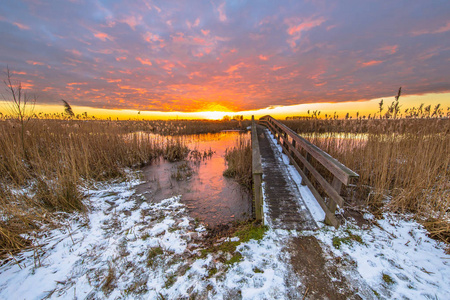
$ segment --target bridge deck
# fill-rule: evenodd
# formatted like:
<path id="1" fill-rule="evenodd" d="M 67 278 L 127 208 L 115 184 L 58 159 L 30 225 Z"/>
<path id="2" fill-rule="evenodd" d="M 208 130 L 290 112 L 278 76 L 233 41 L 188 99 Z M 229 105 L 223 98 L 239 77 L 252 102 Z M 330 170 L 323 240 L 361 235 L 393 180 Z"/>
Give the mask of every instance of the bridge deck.
<path id="1" fill-rule="evenodd" d="M 265 187 L 265 201 L 268 208 L 268 214 L 274 227 L 277 228 L 292 230 L 316 230 L 317 226 L 312 216 L 304 202 L 296 184 L 290 177 L 289 173 L 286 166 L 281 160 L 281 155 L 270 140 L 266 136 L 265 127 L 258 125 L 257 130 L 263 168 L 263 180 Z"/>

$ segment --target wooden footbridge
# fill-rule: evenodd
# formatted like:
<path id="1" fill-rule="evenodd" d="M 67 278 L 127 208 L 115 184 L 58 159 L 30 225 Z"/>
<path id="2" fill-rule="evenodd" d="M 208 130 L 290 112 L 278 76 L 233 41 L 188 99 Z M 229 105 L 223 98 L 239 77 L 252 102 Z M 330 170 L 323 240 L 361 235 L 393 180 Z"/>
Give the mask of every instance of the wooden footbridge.
<path id="1" fill-rule="evenodd" d="M 263 208 L 265 206 L 275 228 L 306 230 L 312 230 L 318 227 L 304 201 L 297 185 L 291 178 L 287 167 L 282 158 L 282 154 L 278 151 L 269 136 L 269 131 L 275 138 L 277 142 L 281 147 L 283 153 L 287 155 L 290 164 L 294 166 L 302 178 L 302 184 L 308 187 L 325 213 L 325 223 L 337 227 L 341 224 L 335 215 L 337 207 L 342 207 L 345 202 L 341 194 L 351 181 L 356 179 L 360 176 L 322 150 L 297 134 L 285 125 L 270 116 L 266 116 L 261 118 L 257 124 L 252 116 L 252 163 L 255 219 L 263 220 Z"/>

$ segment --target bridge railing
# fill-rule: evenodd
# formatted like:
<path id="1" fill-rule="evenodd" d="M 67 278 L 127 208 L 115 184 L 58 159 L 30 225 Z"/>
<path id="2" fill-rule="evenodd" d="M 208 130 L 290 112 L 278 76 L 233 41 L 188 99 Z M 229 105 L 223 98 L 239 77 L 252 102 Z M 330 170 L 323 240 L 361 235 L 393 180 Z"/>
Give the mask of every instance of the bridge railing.
<path id="1" fill-rule="evenodd" d="M 307 185 L 326 214 L 325 223 L 339 228 L 339 222 L 336 218 L 335 213 L 338 204 L 341 208 L 344 204 L 344 200 L 341 195 L 342 185 L 347 186 L 353 178 L 359 178 L 358 174 L 351 170 L 322 150 L 316 146 L 300 136 L 288 127 L 270 116 L 265 116 L 259 119 L 261 124 L 266 125 L 276 138 L 283 149 L 283 151 L 288 157 L 301 176 L 303 185 Z M 324 171 L 314 167 L 317 163 L 323 166 L 332 176 L 332 180 L 326 180 L 327 176 Z M 312 182 L 312 177 L 323 192 L 324 198 L 319 192 Z"/>
<path id="2" fill-rule="evenodd" d="M 253 190 L 253 197 L 254 215 L 255 219 L 263 222 L 263 204 L 262 181 L 262 176 L 263 172 L 262 170 L 260 150 L 259 145 L 257 133 L 255 120 L 253 115 L 252 117 L 251 133 L 252 153 L 252 168 Z"/>

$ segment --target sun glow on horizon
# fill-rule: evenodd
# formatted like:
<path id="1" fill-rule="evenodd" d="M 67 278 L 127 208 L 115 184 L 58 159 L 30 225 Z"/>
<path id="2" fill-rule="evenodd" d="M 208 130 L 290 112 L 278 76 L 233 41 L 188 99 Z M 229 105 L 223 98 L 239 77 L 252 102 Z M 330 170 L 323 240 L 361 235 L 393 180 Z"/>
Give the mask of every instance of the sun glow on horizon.
<path id="1" fill-rule="evenodd" d="M 271 115 L 276 118 L 283 119 L 289 116 L 308 116 L 308 110 L 311 115 L 313 111 L 317 110 L 321 112 L 319 117 L 324 119 L 325 115 L 332 116 L 335 112 L 341 120 L 348 112 L 350 116 L 355 117 L 358 112 L 360 116 L 373 116 L 375 112 L 379 116 L 379 108 L 378 104 L 382 98 L 369 100 L 349 102 L 329 103 L 314 103 L 272 107 L 257 110 L 239 111 L 231 111 L 224 107 L 215 107 L 210 111 L 188 112 L 143 111 L 94 108 L 83 106 L 72 105 L 75 115 L 81 115 L 86 112 L 89 117 L 94 117 L 98 119 L 110 119 L 128 120 L 126 119 L 141 120 L 195 119 L 222 120 L 226 116 L 232 117 L 238 115 L 242 115 L 245 119 L 249 119 L 253 115 L 257 118 L 267 115 Z M 450 103 L 450 93 L 431 93 L 422 95 L 405 95 L 400 97 L 401 112 L 403 113 L 407 108 L 418 107 L 422 103 L 433 106 L 440 104 L 446 113 Z M 52 114 L 62 114 L 64 110 L 63 106 L 58 104 L 48 105 L 36 104 L 34 111 L 37 115 Z M 9 114 L 8 105 L 5 101 L 0 101 L 0 112 L 4 115 Z M 384 102 L 383 114 L 393 100 L 394 96 L 383 98 Z"/>

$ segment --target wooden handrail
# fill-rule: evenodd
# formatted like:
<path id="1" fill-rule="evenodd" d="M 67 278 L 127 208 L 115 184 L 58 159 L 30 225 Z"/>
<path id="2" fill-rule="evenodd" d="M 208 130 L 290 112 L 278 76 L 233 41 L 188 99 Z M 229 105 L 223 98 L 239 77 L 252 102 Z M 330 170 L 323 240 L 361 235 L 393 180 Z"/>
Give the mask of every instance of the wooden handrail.
<path id="1" fill-rule="evenodd" d="M 352 178 L 356 178 L 360 177 L 357 173 L 351 170 L 322 150 L 297 134 L 291 129 L 277 120 L 270 116 L 265 116 L 260 118 L 260 122 L 264 123 L 273 133 L 282 147 L 285 154 L 289 157 L 290 161 L 294 166 L 302 177 L 302 183 L 308 186 L 326 214 L 325 222 L 338 227 L 339 223 L 334 214 L 338 204 L 341 208 L 344 204 L 344 200 L 340 195 L 342 185 L 347 186 Z M 312 157 L 323 166 L 333 175 L 333 179 L 331 183 L 327 181 L 324 177 L 311 163 Z M 308 177 L 309 173 L 313 176 L 329 198 L 328 204 L 322 197 L 313 185 L 311 181 Z M 300 153 L 300 149 L 306 150 L 306 157 Z M 301 162 L 303 168 L 300 167 L 294 158 Z"/>
<path id="2" fill-rule="evenodd" d="M 252 117 L 251 133 L 252 153 L 252 168 L 253 190 L 253 195 L 254 209 L 255 219 L 263 222 L 263 204 L 262 181 L 262 176 L 263 172 L 262 168 L 260 151 L 257 133 L 255 120 L 253 115 Z"/>

